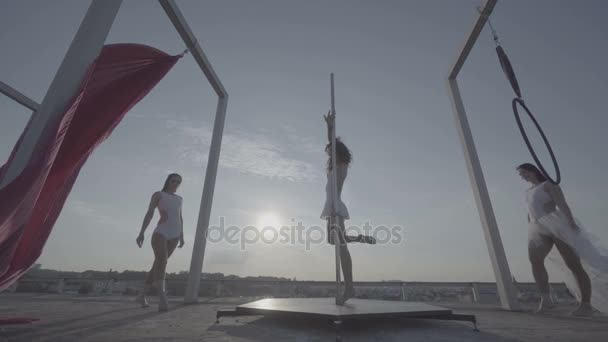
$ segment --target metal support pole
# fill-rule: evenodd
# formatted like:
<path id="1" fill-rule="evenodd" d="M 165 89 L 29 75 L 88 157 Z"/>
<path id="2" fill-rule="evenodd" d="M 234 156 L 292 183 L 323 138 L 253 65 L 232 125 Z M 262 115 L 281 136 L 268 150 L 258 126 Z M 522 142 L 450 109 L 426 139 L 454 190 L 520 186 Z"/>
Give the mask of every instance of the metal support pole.
<path id="1" fill-rule="evenodd" d="M 33 111 L 37 111 L 40 105 L 36 102 L 28 97 L 7 84 L 1 81 L 0 82 L 0 92 L 18 103 L 29 109 Z"/>
<path id="2" fill-rule="evenodd" d="M 228 98 L 227 95 L 219 98 L 217 107 L 208 160 L 201 202 L 199 212 L 197 227 L 193 249 L 188 284 L 186 290 L 185 303 L 194 303 L 198 301 L 198 293 L 207 239 L 207 235 L 212 205 L 220 153 Z"/>
<path id="3" fill-rule="evenodd" d="M 457 59 L 448 75 L 447 84 L 453 110 L 469 176 L 481 221 L 485 238 L 493 269 L 501 302 L 503 308 L 509 310 L 516 310 L 519 306 L 514 287 L 511 280 L 511 275 L 489 195 L 476 149 L 457 82 L 457 76 L 467 58 L 495 5 L 498 0 L 487 0 Z"/>
<path id="4" fill-rule="evenodd" d="M 218 101 L 208 161 L 198 219 L 188 282 L 184 299 L 186 303 L 194 303 L 198 301 L 198 294 L 206 245 L 206 240 L 212 205 L 216 179 L 228 98 L 228 94 L 201 47 L 181 12 L 173 0 L 159 0 L 159 2 L 197 63 L 218 96 Z"/>
<path id="5" fill-rule="evenodd" d="M 98 56 L 103 46 L 121 4 L 123 0 L 93 0 L 56 74 L 42 102 L 36 112 L 11 163 L 7 167 L 6 175 L 0 182 L 0 189 L 13 180 L 22 172 L 28 162 L 35 146 L 41 137 L 43 130 L 47 123 L 57 119 L 74 95 L 90 65 Z"/>
<path id="6" fill-rule="evenodd" d="M 506 257 L 489 195 L 487 188 L 466 115 L 464 107 L 456 80 L 448 80 L 449 90 L 452 101 L 455 118 L 460 139 L 465 157 L 466 164 L 469 176 L 481 221 L 486 242 L 497 284 L 498 292 L 501 300 L 502 308 L 509 310 L 513 310 L 517 308 L 518 304 L 516 298 L 514 287 L 511 280 L 511 274 Z"/>

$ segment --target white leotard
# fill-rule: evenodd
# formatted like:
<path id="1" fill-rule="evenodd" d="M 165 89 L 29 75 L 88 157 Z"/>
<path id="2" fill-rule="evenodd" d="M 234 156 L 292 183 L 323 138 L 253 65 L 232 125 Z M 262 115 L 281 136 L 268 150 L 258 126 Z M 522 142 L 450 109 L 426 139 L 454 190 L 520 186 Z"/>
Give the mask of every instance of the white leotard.
<path id="1" fill-rule="evenodd" d="M 331 217 L 332 199 L 332 185 L 333 187 L 332 176 L 333 170 L 329 170 L 327 173 L 326 196 L 326 200 L 321 214 L 321 218 L 325 219 Z M 338 204 L 336 210 L 336 214 L 341 217 L 345 219 L 349 219 L 349 213 L 347 207 L 341 199 L 341 192 L 339 188 L 338 189 L 337 200 Z M 348 166 L 343 164 L 337 164 L 337 171 L 336 178 L 339 183 L 341 179 L 343 182 L 347 175 Z"/>
<path id="2" fill-rule="evenodd" d="M 545 209 L 547 204 L 553 202 L 553 200 L 550 195 L 545 189 L 545 182 L 543 182 L 534 186 L 527 190 L 526 194 L 526 198 L 528 206 L 528 210 L 531 221 L 535 221 L 548 214 Z"/>
<path id="3" fill-rule="evenodd" d="M 181 211 L 182 199 L 180 196 L 161 191 L 160 193 L 160 199 L 158 205 L 159 212 L 161 213 L 161 217 L 154 231 L 156 233 L 162 234 L 167 240 L 179 238 L 182 233 Z"/>

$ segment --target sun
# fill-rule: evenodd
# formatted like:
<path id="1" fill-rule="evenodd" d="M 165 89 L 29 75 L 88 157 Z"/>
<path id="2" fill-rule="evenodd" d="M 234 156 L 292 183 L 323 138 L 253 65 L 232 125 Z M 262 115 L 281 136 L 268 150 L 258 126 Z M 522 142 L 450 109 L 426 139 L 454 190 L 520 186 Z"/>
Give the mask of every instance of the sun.
<path id="1" fill-rule="evenodd" d="M 277 213 L 273 212 L 263 212 L 258 215 L 257 222 L 257 226 L 258 230 L 262 230 L 264 227 L 268 227 L 269 226 L 277 229 L 281 226 L 281 221 L 280 217 Z"/>

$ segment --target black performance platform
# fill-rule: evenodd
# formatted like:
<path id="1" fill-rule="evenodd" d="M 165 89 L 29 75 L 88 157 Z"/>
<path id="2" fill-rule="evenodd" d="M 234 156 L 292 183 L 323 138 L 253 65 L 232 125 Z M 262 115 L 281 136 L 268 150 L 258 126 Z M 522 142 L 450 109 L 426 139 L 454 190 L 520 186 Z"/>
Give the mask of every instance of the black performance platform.
<path id="1" fill-rule="evenodd" d="M 387 301 L 381 300 L 351 299 L 345 304 L 341 306 L 335 304 L 335 298 L 271 298 L 240 305 L 233 309 L 222 309 L 217 312 L 217 324 L 221 317 L 234 316 L 241 316 L 294 317 L 313 319 L 328 319 L 336 325 L 339 340 L 339 330 L 342 322 L 346 320 L 365 319 L 378 319 L 401 318 L 447 320 L 467 321 L 473 323 L 474 328 L 477 332 L 476 317 L 472 315 L 453 314 L 450 309 L 418 302 Z"/>

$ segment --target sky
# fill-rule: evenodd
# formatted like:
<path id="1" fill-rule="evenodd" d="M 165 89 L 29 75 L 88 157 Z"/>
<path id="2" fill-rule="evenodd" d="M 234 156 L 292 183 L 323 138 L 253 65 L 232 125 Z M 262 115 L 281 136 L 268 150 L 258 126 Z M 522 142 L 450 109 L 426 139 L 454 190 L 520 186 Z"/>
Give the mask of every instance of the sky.
<path id="1" fill-rule="evenodd" d="M 381 245 L 350 245 L 355 280 L 456 281 L 490 281 L 494 279 L 445 84 L 445 77 L 476 17 L 477 0 L 447 1 L 438 0 L 326 1 L 237 0 L 176 1 L 230 95 L 210 224 L 243 227 L 292 225 L 300 221 L 310 232 L 325 224 L 319 217 L 325 198 L 325 153 L 326 133 L 322 116 L 329 108 L 329 73 L 336 73 L 337 133 L 352 151 L 353 160 L 342 196 L 350 211 L 349 225 L 402 227 L 401 242 Z M 130 111 L 111 137 L 98 148 L 83 168 L 38 262 L 44 267 L 66 270 L 142 270 L 150 268 L 153 254 L 148 242 L 157 216 L 147 231 L 145 247 L 140 250 L 135 243 L 151 194 L 159 190 L 169 171 L 184 175 L 179 194 L 184 198 L 183 213 L 186 245 L 169 260 L 168 273 L 189 269 L 217 97 L 189 54 L 182 59 L 146 98 Z M 605 98 L 608 91 L 606 2 L 599 0 L 569 1 L 499 1 L 491 18 L 518 76 L 524 97 L 547 133 L 559 160 L 567 201 L 584 226 L 608 246 L 608 227 L 604 216 L 608 206 L 608 186 L 603 177 L 608 169 Z M 486 27 L 459 76 L 460 87 L 511 271 L 518 281 L 532 281 L 527 256 L 527 228 L 524 192 L 528 186 L 517 176 L 516 165 L 532 160 L 516 127 L 510 104 L 513 94 L 499 67 L 490 34 Z M 87 9 L 88 1 L 52 1 L 0 1 L 0 79 L 40 103 Z M 321 242 L 314 245 L 257 242 L 243 246 L 225 241 L 208 243 L 203 270 L 243 276 L 269 275 L 309 280 L 333 280 L 335 275 L 333 247 Z M 157 1 L 124 1 L 106 43 L 137 43 L 150 45 L 175 55 L 186 48 Z M 1 96 L 0 159 L 5 161 L 32 112 Z M 550 167 L 548 155 L 528 119 L 525 124 L 542 159 Z M 550 280 L 561 279 L 550 269 Z"/>

